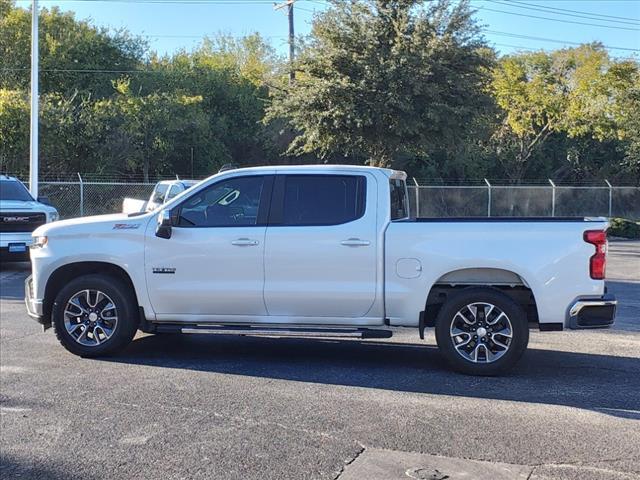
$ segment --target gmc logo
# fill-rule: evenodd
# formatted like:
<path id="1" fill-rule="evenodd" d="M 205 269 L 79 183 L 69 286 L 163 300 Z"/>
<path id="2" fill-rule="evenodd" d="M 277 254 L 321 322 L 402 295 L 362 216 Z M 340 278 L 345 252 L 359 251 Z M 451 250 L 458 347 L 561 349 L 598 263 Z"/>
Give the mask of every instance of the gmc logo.
<path id="1" fill-rule="evenodd" d="M 20 216 L 4 216 L 6 217 L 2 217 L 2 221 L 6 223 L 22 223 L 29 222 L 29 217 Z"/>

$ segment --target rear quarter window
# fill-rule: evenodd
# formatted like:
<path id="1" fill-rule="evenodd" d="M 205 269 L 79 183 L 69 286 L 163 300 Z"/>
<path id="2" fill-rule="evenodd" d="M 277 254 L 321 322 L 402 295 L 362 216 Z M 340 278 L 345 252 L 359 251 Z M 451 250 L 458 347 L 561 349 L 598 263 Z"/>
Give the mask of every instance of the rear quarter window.
<path id="1" fill-rule="evenodd" d="M 390 179 L 390 202 L 391 220 L 395 220 L 407 218 L 409 217 L 409 211 L 407 202 L 406 185 L 403 180 L 395 179 Z"/>

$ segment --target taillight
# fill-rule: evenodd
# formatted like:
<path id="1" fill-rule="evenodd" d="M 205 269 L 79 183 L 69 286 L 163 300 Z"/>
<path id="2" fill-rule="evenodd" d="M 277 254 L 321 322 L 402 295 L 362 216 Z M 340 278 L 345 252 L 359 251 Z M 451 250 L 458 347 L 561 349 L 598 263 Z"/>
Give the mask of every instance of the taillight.
<path id="1" fill-rule="evenodd" d="M 590 257 L 589 269 L 591 278 L 594 279 L 601 280 L 605 278 L 607 243 L 606 232 L 602 230 L 591 230 L 585 232 L 583 237 L 585 242 L 589 243 L 595 246 L 595 254 Z"/>

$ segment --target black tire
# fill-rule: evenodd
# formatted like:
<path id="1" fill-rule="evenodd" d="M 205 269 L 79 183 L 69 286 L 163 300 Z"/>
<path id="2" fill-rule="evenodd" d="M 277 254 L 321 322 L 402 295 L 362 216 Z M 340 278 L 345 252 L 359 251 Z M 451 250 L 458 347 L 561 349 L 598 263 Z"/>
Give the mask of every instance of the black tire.
<path id="1" fill-rule="evenodd" d="M 135 298 L 130 289 L 120 280 L 112 276 L 95 274 L 91 274 L 76 278 L 63 287 L 56 297 L 52 310 L 52 321 L 56 336 L 60 342 L 69 352 L 82 357 L 94 357 L 105 356 L 116 352 L 130 343 L 136 332 L 139 323 Z M 64 313 L 68 302 L 79 292 L 85 290 L 94 290 L 102 292 L 108 296 L 115 306 L 117 317 L 117 322 L 110 337 L 99 344 L 88 346 L 80 343 L 66 330 Z M 98 340 L 103 335 L 98 334 Z M 90 330 L 88 335 L 92 335 Z"/>
<path id="2" fill-rule="evenodd" d="M 435 323 L 435 331 L 437 343 L 440 350 L 453 369 L 464 374 L 492 376 L 504 373 L 515 365 L 523 354 L 527 347 L 529 339 L 528 323 L 525 311 L 507 295 L 496 289 L 487 287 L 472 287 L 463 290 L 449 298 L 447 302 L 442 306 Z M 510 340 L 498 333 L 498 328 L 505 325 L 504 316 L 498 324 L 490 326 L 487 320 L 484 316 L 490 307 L 482 307 L 480 312 L 476 308 L 477 320 L 465 306 L 475 304 L 491 304 L 504 313 L 511 325 L 511 332 L 512 336 Z M 452 325 L 457 321 L 456 325 L 468 326 L 455 315 L 462 310 L 474 323 L 469 327 L 470 333 L 463 333 L 458 337 L 460 352 L 455 345 L 451 333 Z M 481 345 L 482 349 L 477 348 L 480 342 L 493 348 L 500 356 L 495 360 L 487 363 L 489 356 L 485 347 Z M 484 338 L 475 339 L 474 335 L 481 329 L 486 330 L 490 328 L 495 329 L 496 333 L 487 333 Z M 505 350 L 492 343 L 491 335 L 509 347 Z M 479 351 L 475 358 L 477 362 L 462 355 L 460 350 L 473 356 L 473 351 Z M 461 346 L 467 339 L 471 342 L 469 346 Z M 497 317 L 495 309 L 491 320 Z M 468 353 L 469 348 L 472 352 Z"/>

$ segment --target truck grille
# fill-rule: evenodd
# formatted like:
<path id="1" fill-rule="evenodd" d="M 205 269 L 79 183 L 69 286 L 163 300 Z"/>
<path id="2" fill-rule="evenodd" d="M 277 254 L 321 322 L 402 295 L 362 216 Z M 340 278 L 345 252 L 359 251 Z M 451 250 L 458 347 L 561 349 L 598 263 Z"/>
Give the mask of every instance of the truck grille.
<path id="1" fill-rule="evenodd" d="M 33 232 L 37 227 L 46 223 L 46 217 L 45 213 L 19 212 L 2 212 L 0 215 L 0 232 Z"/>

